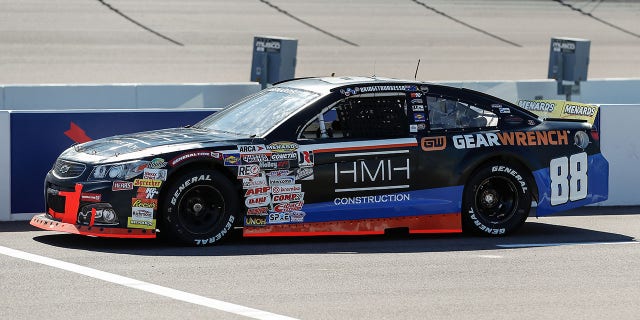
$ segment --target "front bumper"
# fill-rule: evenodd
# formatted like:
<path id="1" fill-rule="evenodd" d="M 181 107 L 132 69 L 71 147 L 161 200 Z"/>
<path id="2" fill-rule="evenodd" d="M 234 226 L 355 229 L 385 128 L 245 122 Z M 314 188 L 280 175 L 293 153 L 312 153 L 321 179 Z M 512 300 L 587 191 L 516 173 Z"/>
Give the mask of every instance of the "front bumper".
<path id="1" fill-rule="evenodd" d="M 82 235 L 104 237 L 127 238 L 156 238 L 156 229 L 149 229 L 121 228 L 123 227 L 95 225 L 96 208 L 92 209 L 90 220 L 88 224 L 80 224 L 78 220 L 78 215 L 83 186 L 80 184 L 76 184 L 73 191 L 59 191 L 56 195 L 64 198 L 63 212 L 58 212 L 51 208 L 48 208 L 48 213 L 39 215 L 32 218 L 30 224 L 36 227 L 46 230 L 52 230 Z"/>
<path id="2" fill-rule="evenodd" d="M 155 238 L 156 234 L 155 230 L 139 229 L 117 228 L 81 225 L 57 221 L 50 218 L 45 214 L 41 214 L 33 217 L 30 224 L 41 229 L 50 230 L 83 235 L 101 237 L 124 238 Z"/>

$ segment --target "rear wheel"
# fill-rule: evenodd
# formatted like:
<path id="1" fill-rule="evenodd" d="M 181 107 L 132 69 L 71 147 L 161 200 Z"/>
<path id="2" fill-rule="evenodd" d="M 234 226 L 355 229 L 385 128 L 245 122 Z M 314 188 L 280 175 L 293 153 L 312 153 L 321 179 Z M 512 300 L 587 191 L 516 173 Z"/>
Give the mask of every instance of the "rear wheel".
<path id="1" fill-rule="evenodd" d="M 525 171 L 518 166 L 510 164 L 496 164 L 483 167 L 475 172 L 465 187 L 463 195 L 462 213 L 463 231 L 484 235 L 505 235 L 516 231 L 525 221 L 529 214 L 531 203 L 531 191 Z"/>
<path id="2" fill-rule="evenodd" d="M 212 171 L 199 170 L 187 173 L 179 177 L 168 189 L 164 202 L 165 211 L 163 216 L 167 237 L 184 244 L 199 246 L 210 245 L 220 241 L 228 234 L 239 214 L 239 198 L 232 183 L 223 175 L 218 172 Z"/>

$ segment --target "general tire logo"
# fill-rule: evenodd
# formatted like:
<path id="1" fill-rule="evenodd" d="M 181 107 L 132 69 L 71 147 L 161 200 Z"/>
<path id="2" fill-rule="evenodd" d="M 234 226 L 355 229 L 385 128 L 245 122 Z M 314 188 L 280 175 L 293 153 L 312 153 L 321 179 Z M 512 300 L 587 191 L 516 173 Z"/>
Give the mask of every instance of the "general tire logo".
<path id="1" fill-rule="evenodd" d="M 436 137 L 425 137 L 421 139 L 421 147 L 423 151 L 435 151 L 444 150 L 446 147 L 446 137 L 444 136 L 440 136 Z"/>

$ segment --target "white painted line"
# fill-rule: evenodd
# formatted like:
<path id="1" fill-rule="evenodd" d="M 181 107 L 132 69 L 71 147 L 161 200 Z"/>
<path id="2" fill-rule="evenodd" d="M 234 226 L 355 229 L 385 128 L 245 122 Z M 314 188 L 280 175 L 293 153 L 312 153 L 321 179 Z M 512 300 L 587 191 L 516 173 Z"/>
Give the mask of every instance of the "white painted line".
<path id="1" fill-rule="evenodd" d="M 477 257 L 491 259 L 500 259 L 504 258 L 503 256 L 499 255 L 477 255 Z"/>
<path id="2" fill-rule="evenodd" d="M 275 320 L 297 320 L 293 318 L 264 311 L 201 296 L 173 289 L 102 271 L 54 259 L 0 246 L 0 254 L 37 263 L 83 275 L 108 282 L 174 299 L 181 301 L 219 310 L 254 319 Z"/>
<path id="3" fill-rule="evenodd" d="M 564 243 L 542 243 L 520 244 L 509 244 L 497 245 L 497 247 L 506 248 L 518 248 L 539 247 L 565 246 L 572 245 L 609 245 L 632 244 L 636 244 L 640 243 L 640 242 L 636 241 L 625 241 L 623 242 L 586 242 Z"/>
<path id="4" fill-rule="evenodd" d="M 409 185 L 398 185 L 396 186 L 391 186 L 371 187 L 355 188 L 339 189 L 335 189 L 335 192 L 347 192 L 362 191 L 377 190 L 398 189 L 409 188 Z"/>

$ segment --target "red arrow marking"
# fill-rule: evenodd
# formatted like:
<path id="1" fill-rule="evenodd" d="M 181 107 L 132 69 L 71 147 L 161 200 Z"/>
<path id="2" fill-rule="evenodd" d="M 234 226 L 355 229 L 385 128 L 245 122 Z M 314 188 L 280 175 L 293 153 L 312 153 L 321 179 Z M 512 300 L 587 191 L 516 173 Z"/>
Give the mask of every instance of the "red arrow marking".
<path id="1" fill-rule="evenodd" d="M 72 122 L 70 122 L 70 129 L 64 132 L 64 134 L 75 142 L 78 143 L 82 143 L 87 142 L 93 140 L 89 137 L 88 137 L 83 129 Z"/>

